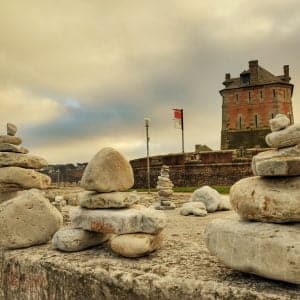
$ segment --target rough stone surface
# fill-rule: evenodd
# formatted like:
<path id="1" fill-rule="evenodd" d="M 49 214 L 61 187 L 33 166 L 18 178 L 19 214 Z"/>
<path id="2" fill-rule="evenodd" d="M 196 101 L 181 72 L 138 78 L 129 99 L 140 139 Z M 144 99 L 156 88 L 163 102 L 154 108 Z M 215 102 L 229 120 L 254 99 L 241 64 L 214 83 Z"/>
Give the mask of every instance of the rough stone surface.
<path id="1" fill-rule="evenodd" d="M 159 196 L 163 196 L 167 197 L 172 195 L 173 194 L 173 190 L 169 189 L 161 189 L 163 190 L 159 190 L 158 193 Z"/>
<path id="2" fill-rule="evenodd" d="M 0 206 L 0 247 L 12 249 L 22 248 L 45 243 L 49 241 L 62 224 L 62 216 L 38 190 L 28 190 L 20 193 L 17 197 L 4 202 Z"/>
<path id="3" fill-rule="evenodd" d="M 271 150 L 260 153 L 253 157 L 252 162 L 252 170 L 254 175 L 265 176 L 291 176 L 300 175 L 300 144 L 293 147 L 283 148 L 276 150 Z"/>
<path id="4" fill-rule="evenodd" d="M 269 224 L 258 222 L 249 222 L 241 221 L 237 218 L 231 219 L 220 219 L 213 222 L 207 226 L 205 234 L 205 241 L 210 252 L 218 258 L 226 265 L 236 270 L 252 273 L 258 275 L 272 279 L 285 281 L 296 284 L 300 284 L 300 224 L 290 225 Z"/>
<path id="5" fill-rule="evenodd" d="M 81 207 L 88 208 L 119 208 L 128 207 L 134 204 L 139 201 L 139 196 L 137 192 L 119 192 L 103 193 L 99 193 L 91 191 L 87 191 L 79 194 L 79 202 Z"/>
<path id="6" fill-rule="evenodd" d="M 18 191 L 9 191 L 7 192 L 0 192 L 0 203 L 4 202 L 5 201 L 13 198 L 17 196 L 18 195 Z"/>
<path id="7" fill-rule="evenodd" d="M 26 154 L 15 153 L 11 152 L 0 152 L 0 167 L 4 167 L 11 166 L 26 168 L 33 169 L 40 169 L 48 165 L 47 161 L 39 156 L 35 156 Z"/>
<path id="8" fill-rule="evenodd" d="M 270 127 L 272 132 L 277 131 L 284 129 L 290 125 L 290 120 L 286 115 L 282 114 L 277 114 L 275 117 L 275 118 L 269 120 Z"/>
<path id="9" fill-rule="evenodd" d="M 220 195 L 217 191 L 212 188 L 208 186 L 204 186 L 200 188 L 196 190 L 195 190 L 191 197 L 190 201 L 195 201 L 204 203 L 206 207 L 207 212 L 215 212 L 218 208 L 218 206 L 221 200 L 221 196 Z"/>
<path id="10" fill-rule="evenodd" d="M 16 145 L 20 145 L 22 142 L 21 138 L 20 138 L 16 136 L 4 135 L 0 135 L 0 144 L 3 143 L 7 143 Z"/>
<path id="11" fill-rule="evenodd" d="M 71 216 L 72 227 L 76 228 L 80 228 L 91 231 L 107 233 L 112 233 L 121 234 L 141 232 L 155 234 L 162 230 L 166 225 L 166 216 L 161 212 L 148 208 L 144 209 L 129 208 L 123 209 L 100 209 L 94 210 L 78 207 L 73 210 Z"/>
<path id="12" fill-rule="evenodd" d="M 68 228 L 62 228 L 57 231 L 53 237 L 52 242 L 53 247 L 62 251 L 71 252 L 84 250 L 94 246 L 100 245 L 101 244 L 109 239 L 109 235 L 107 234 L 92 232 L 80 229 Z"/>
<path id="13" fill-rule="evenodd" d="M 167 203 L 165 206 L 162 202 L 164 201 L 160 201 L 160 202 L 153 205 L 153 209 L 154 208 L 157 210 L 171 210 L 176 208 L 176 205 L 170 201 L 170 203 Z"/>
<path id="14" fill-rule="evenodd" d="M 27 154 L 29 152 L 28 149 L 24 148 L 25 147 L 15 145 L 13 144 L 5 143 L 1 143 L 0 146 L 0 152 L 11 152 Z"/>
<path id="15" fill-rule="evenodd" d="M 100 192 L 123 191 L 127 190 L 133 186 L 134 182 L 133 171 L 129 162 L 117 151 L 111 148 L 104 148 L 97 153 L 88 164 L 83 174 L 81 182 L 82 187 L 87 190 L 94 190 Z"/>
<path id="16" fill-rule="evenodd" d="M 255 176 L 243 179 L 239 181 L 231 187 L 230 194 L 230 201 L 234 210 L 245 220 L 252 220 L 264 222 L 284 223 L 289 222 L 300 222 L 300 177 L 282 178 L 268 178 Z"/>
<path id="17" fill-rule="evenodd" d="M 218 212 L 220 210 L 225 210 L 223 211 L 230 210 L 232 209 L 228 196 L 222 195 L 221 195 L 221 200 L 218 206 L 218 210 L 217 208 Z"/>
<path id="18" fill-rule="evenodd" d="M 201 299 L 236 300 L 246 299 L 265 300 L 299 300 L 300 286 L 272 280 L 250 274 L 237 271 L 227 267 L 214 256 L 210 255 L 204 242 L 203 232 L 208 223 L 215 219 L 231 216 L 235 212 L 216 212 L 204 218 L 188 218 L 180 215 L 178 209 L 165 212 L 169 217 L 169 221 L 164 231 L 164 240 L 163 247 L 147 256 L 135 260 L 121 257 L 112 251 L 107 243 L 81 252 L 66 253 L 54 250 L 50 244 L 26 249 L 13 250 L 0 252 L 0 265 L 3 271 L 0 275 L 0 299 L 11 300 L 21 299 L 26 300 L 40 299 L 47 300 L 68 300 L 72 299 L 81 300 L 126 300 L 130 299 L 189 300 Z"/>
<path id="19" fill-rule="evenodd" d="M 206 216 L 207 214 L 206 208 L 203 202 L 187 202 L 182 205 L 180 212 L 180 214 L 185 216 L 189 215 L 202 216 Z"/>
<path id="20" fill-rule="evenodd" d="M 158 235 L 154 235 L 142 233 L 134 233 L 132 234 L 126 234 L 117 236 L 112 238 L 110 242 L 111 249 L 116 253 L 122 256 L 132 258 L 141 257 L 149 254 L 158 249 L 162 247 L 163 236 L 160 232 Z"/>
<path id="21" fill-rule="evenodd" d="M 17 126 L 11 123 L 7 123 L 7 135 L 12 136 L 14 136 L 16 134 L 17 130 Z"/>
<path id="22" fill-rule="evenodd" d="M 5 168 L 0 168 L 0 183 L 16 184 L 17 185 L 22 189 L 35 188 L 42 189 L 46 189 L 51 183 L 51 178 L 48 176 L 38 172 L 34 170 L 27 169 L 16 167 L 3 167 Z"/>
<path id="23" fill-rule="evenodd" d="M 271 147 L 275 148 L 279 148 L 290 147 L 296 145 L 300 143 L 300 124 L 296 124 L 294 125 L 288 126 L 288 127 L 282 130 L 273 132 L 267 135 L 265 139 L 267 144 Z"/>

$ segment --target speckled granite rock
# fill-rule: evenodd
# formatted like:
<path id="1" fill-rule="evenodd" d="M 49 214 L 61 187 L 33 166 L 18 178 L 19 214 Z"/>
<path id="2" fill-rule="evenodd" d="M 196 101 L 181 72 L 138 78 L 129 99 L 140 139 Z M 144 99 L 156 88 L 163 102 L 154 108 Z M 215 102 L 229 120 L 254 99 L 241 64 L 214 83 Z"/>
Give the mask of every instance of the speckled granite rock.
<path id="1" fill-rule="evenodd" d="M 205 205 L 201 202 L 188 202 L 183 204 L 180 210 L 180 214 L 185 216 L 190 215 L 200 216 L 202 217 L 207 215 L 207 213 Z"/>
<path id="2" fill-rule="evenodd" d="M 214 189 L 208 186 L 204 186 L 200 188 L 196 190 L 195 190 L 191 196 L 190 201 L 194 202 L 201 202 L 205 204 L 207 212 L 215 212 L 218 208 L 218 206 L 221 201 L 221 195 Z"/>
<path id="3" fill-rule="evenodd" d="M 269 120 L 270 127 L 272 132 L 277 131 L 284 129 L 290 125 L 290 120 L 286 115 L 282 114 L 277 114 L 275 117 L 275 118 Z"/>

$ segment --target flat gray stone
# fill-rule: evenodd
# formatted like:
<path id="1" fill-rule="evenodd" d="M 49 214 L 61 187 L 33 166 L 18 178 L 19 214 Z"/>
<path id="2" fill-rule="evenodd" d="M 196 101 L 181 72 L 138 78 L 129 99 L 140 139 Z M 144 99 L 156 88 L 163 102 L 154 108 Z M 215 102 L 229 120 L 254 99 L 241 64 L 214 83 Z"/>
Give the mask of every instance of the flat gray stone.
<path id="1" fill-rule="evenodd" d="M 208 186 L 204 186 L 200 188 L 196 190 L 195 190 L 191 196 L 190 201 L 195 202 L 193 201 L 200 202 L 201 202 L 205 204 L 207 212 L 215 212 L 218 208 L 218 206 L 221 200 L 221 195 L 214 189 Z"/>
<path id="2" fill-rule="evenodd" d="M 167 197 L 172 195 L 173 194 L 173 190 L 171 189 L 162 189 L 164 190 L 159 190 L 158 193 L 159 196 L 162 196 Z"/>
<path id="3" fill-rule="evenodd" d="M 160 233 L 156 235 L 147 234 L 143 233 L 135 233 L 131 234 L 127 234 L 116 236 L 111 239 L 110 244 L 112 251 L 122 256 L 131 258 L 135 258 L 145 256 L 160 248 L 161 248 L 163 240 L 163 235 Z"/>
<path id="4" fill-rule="evenodd" d="M 283 225 L 241 221 L 236 218 L 232 219 L 219 219 L 212 222 L 206 227 L 205 234 L 205 240 L 207 247 L 212 255 L 216 256 L 219 260 L 227 266 L 233 269 L 248 273 L 252 273 L 261 276 L 272 279 L 284 281 L 296 284 L 300 284 L 300 224 Z"/>
<path id="5" fill-rule="evenodd" d="M 290 125 L 290 120 L 286 115 L 282 114 L 277 114 L 275 117 L 275 118 L 269 120 L 270 127 L 272 132 L 277 131 L 284 129 Z"/>
<path id="6" fill-rule="evenodd" d="M 61 228 L 55 233 L 53 237 L 52 242 L 53 247 L 59 250 L 69 252 L 79 251 L 87 249 L 91 247 L 99 245 L 103 243 L 109 239 L 110 235 L 106 234 L 88 231 L 82 229 L 66 228 Z"/>
<path id="7" fill-rule="evenodd" d="M 94 210 L 77 207 L 71 211 L 71 223 L 73 228 L 80 228 L 91 231 L 106 233 L 124 234 L 129 233 L 138 233 L 136 232 L 155 234 L 161 231 L 166 225 L 166 217 L 164 213 L 149 208 L 141 209 L 134 208 L 116 209 L 96 209 Z"/>
<path id="8" fill-rule="evenodd" d="M 0 135 L 0 144 L 3 143 L 7 143 L 16 145 L 20 145 L 22 142 L 21 138 L 20 138 L 16 136 L 4 135 Z"/>
<path id="9" fill-rule="evenodd" d="M 25 168 L 34 169 L 40 169 L 48 165 L 47 161 L 39 156 L 35 156 L 27 154 L 23 154 L 10 152 L 0 152 L 0 167 L 5 167 L 12 166 Z"/>
<path id="10" fill-rule="evenodd" d="M 272 132 L 265 137 L 266 142 L 270 147 L 275 148 L 281 148 L 294 146 L 300 143 L 300 124 L 297 124 L 289 126 L 288 127 L 279 131 L 276 131 Z"/>
<path id="11" fill-rule="evenodd" d="M 280 178 L 269 178 L 256 176 L 258 177 L 251 177 L 240 180 L 231 187 L 230 194 L 230 200 L 232 207 L 243 219 L 248 220 L 279 223 L 294 222 L 300 222 L 300 177 Z"/>
<path id="12" fill-rule="evenodd" d="M 45 189 L 49 187 L 51 183 L 51 178 L 48 176 L 44 174 L 38 172 L 34 170 L 21 168 L 19 167 L 3 167 L 5 168 L 0 168 L 0 184 L 12 184 L 16 185 L 21 189 L 31 189 L 29 188 Z"/>
<path id="13" fill-rule="evenodd" d="M 41 192 L 37 190 L 21 191 L 18 196 L 0 204 L 0 247 L 11 249 L 23 248 L 46 243 L 51 239 L 53 235 L 60 227 L 63 221 L 62 215 L 50 203 L 48 199 L 44 198 Z"/>
<path id="14" fill-rule="evenodd" d="M 205 204 L 201 202 L 187 202 L 183 204 L 180 210 L 180 214 L 185 216 L 192 215 L 199 216 L 204 217 L 202 216 L 207 216 L 208 213 L 207 212 Z"/>
<path id="15" fill-rule="evenodd" d="M 100 193 L 92 191 L 86 191 L 79 194 L 79 203 L 81 207 L 88 208 L 121 208 L 128 207 L 138 202 L 140 198 L 137 192 L 118 192 L 104 193 Z"/>
<path id="16" fill-rule="evenodd" d="M 7 143 L 4 143 L 0 144 L 0 152 L 11 152 L 27 154 L 29 152 L 28 149 L 25 148 L 21 146 L 19 146 L 12 144 Z"/>
<path id="17" fill-rule="evenodd" d="M 7 135 L 11 136 L 15 136 L 15 135 L 17 131 L 17 126 L 11 123 L 7 123 Z"/>
<path id="18" fill-rule="evenodd" d="M 276 150 L 271 150 L 260 153 L 253 157 L 252 162 L 252 170 L 254 175 L 263 176 L 293 176 L 300 175 L 300 144 L 293 147 L 283 148 Z"/>
<path id="19" fill-rule="evenodd" d="M 124 191 L 128 190 L 133 186 L 134 182 L 133 171 L 130 163 L 126 160 L 124 156 L 114 149 L 112 148 L 104 148 L 97 153 L 88 164 L 82 176 L 81 185 L 84 189 L 89 190 L 101 192 Z"/>

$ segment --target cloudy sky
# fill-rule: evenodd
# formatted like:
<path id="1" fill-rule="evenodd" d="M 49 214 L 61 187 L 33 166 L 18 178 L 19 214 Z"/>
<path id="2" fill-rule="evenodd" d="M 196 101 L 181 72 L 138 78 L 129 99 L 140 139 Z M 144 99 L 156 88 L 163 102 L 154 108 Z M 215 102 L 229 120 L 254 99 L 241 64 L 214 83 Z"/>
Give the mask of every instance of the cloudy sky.
<path id="1" fill-rule="evenodd" d="M 196 143 L 206 144 L 215 149 L 220 148 L 221 110 L 221 98 L 219 94 L 226 71 L 235 76 L 248 67 L 248 60 L 257 59 L 261 65 L 276 75 L 281 75 L 283 64 L 289 64 L 292 81 L 295 85 L 294 102 L 294 116 L 296 121 L 300 120 L 299 88 L 300 84 L 300 1 L 296 0 L 247 0 L 207 1 L 199 0 L 64 0 L 36 1 L 0 0 L 0 132 L 4 134 L 6 122 L 14 122 L 19 128 L 19 133 L 24 143 L 33 153 L 43 156 L 51 163 L 83 162 L 89 160 L 101 147 L 111 146 L 120 150 L 129 158 L 145 157 L 145 138 L 144 117 L 151 117 L 151 154 L 173 153 L 181 150 L 180 130 L 173 129 L 172 108 L 183 107 L 185 112 L 186 150 L 192 152 Z"/>

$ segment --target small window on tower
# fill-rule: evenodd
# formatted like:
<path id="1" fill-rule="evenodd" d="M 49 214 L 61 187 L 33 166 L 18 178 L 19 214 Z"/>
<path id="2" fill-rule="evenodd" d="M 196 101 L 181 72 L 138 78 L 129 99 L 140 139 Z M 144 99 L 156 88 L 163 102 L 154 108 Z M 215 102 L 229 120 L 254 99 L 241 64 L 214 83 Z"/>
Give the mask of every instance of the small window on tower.
<path id="1" fill-rule="evenodd" d="M 238 94 L 234 95 L 236 96 L 235 99 L 236 104 L 240 103 L 239 102 L 239 95 Z"/>
<path id="2" fill-rule="evenodd" d="M 260 94 L 260 100 L 263 101 L 263 91 L 261 89 Z"/>
<path id="3" fill-rule="evenodd" d="M 276 96 L 276 91 L 277 90 L 273 89 L 273 98 L 277 97 Z"/>
<path id="4" fill-rule="evenodd" d="M 248 94 L 248 101 L 250 104 L 251 100 L 251 91 L 249 91 Z"/>
<path id="5" fill-rule="evenodd" d="M 239 116 L 239 129 L 242 129 L 243 127 L 243 121 L 241 116 Z"/>
<path id="6" fill-rule="evenodd" d="M 255 128 L 258 128 L 259 126 L 259 118 L 257 113 L 254 117 L 254 122 Z"/>

